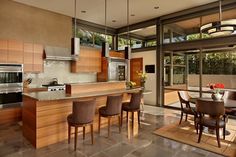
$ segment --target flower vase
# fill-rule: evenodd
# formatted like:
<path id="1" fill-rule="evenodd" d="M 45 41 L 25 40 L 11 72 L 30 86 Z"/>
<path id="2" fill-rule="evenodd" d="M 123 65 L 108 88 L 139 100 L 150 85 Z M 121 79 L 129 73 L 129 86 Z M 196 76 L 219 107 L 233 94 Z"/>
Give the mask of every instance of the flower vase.
<path id="1" fill-rule="evenodd" d="M 144 90 L 145 88 L 145 81 L 141 81 L 141 88 L 142 86 Z"/>
<path id="2" fill-rule="evenodd" d="M 222 95 L 218 92 L 214 93 L 213 93 L 211 97 L 212 97 L 213 100 L 218 101 L 222 99 Z"/>

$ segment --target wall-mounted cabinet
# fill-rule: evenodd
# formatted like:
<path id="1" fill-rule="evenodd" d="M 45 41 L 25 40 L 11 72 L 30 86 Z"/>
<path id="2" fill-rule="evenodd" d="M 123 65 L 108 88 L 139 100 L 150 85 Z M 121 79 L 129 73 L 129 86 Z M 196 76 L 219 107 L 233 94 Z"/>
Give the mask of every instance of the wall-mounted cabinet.
<path id="1" fill-rule="evenodd" d="M 86 47 L 81 47 L 79 56 L 77 61 L 73 61 L 71 64 L 71 72 L 75 73 L 86 72 L 101 72 L 101 49 Z"/>
<path id="2" fill-rule="evenodd" d="M 1 52 L 0 59 L 0 63 L 19 64 L 23 64 L 24 66 L 24 72 L 31 72 L 35 73 L 43 72 L 43 45 L 30 43 L 25 43 L 20 41 L 10 40 L 0 40 L 0 54 Z"/>

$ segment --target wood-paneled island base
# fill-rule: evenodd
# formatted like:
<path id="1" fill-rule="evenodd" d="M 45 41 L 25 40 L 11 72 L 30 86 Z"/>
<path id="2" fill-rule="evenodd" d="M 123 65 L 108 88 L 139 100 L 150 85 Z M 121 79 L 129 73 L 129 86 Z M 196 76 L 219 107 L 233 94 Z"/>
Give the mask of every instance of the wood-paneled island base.
<path id="1" fill-rule="evenodd" d="M 140 88 L 132 89 L 128 89 L 124 88 L 122 89 L 118 86 L 116 86 L 117 83 L 120 84 L 120 82 L 108 82 L 110 88 L 113 84 L 114 89 L 109 89 L 109 90 L 98 88 L 98 91 L 82 92 L 71 92 L 77 94 L 66 94 L 65 91 L 47 92 L 43 92 L 25 93 L 23 97 L 23 110 L 22 114 L 23 124 L 23 133 L 24 137 L 30 141 L 35 148 L 39 148 L 62 141 L 67 139 L 67 133 L 68 129 L 67 122 L 67 117 L 72 111 L 72 102 L 78 100 L 93 98 L 96 98 L 96 112 L 94 122 L 94 130 L 96 131 L 98 127 L 98 108 L 106 104 L 106 95 L 118 94 L 123 93 L 123 101 L 127 101 L 131 98 L 128 93 L 136 92 L 142 89 Z M 101 123 L 101 127 L 107 126 L 107 119 L 102 119 Z M 101 83 L 100 86 L 106 86 L 106 83 Z M 84 84 L 85 87 L 87 85 L 91 87 L 91 84 Z M 93 83 L 96 87 L 100 85 L 95 85 L 95 83 Z M 89 127 L 86 131 L 90 131 Z M 83 130 L 79 130 L 80 133 Z M 117 89 L 114 88 L 117 87 Z"/>

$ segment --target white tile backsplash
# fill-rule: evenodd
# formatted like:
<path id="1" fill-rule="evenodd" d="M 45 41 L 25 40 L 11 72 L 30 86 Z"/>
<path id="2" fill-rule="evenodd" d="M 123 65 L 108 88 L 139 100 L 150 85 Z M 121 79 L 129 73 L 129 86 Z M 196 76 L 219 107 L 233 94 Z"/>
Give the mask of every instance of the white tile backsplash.
<path id="1" fill-rule="evenodd" d="M 24 79 L 31 78 L 33 79 L 31 84 L 29 85 L 32 86 L 40 86 L 43 84 L 47 84 L 52 81 L 53 78 L 57 78 L 59 83 L 67 83 L 86 82 L 96 82 L 97 80 L 97 74 L 95 73 L 71 73 L 71 65 L 70 61 L 44 61 L 44 71 L 45 72 L 36 74 L 37 73 L 30 73 L 24 74 Z"/>

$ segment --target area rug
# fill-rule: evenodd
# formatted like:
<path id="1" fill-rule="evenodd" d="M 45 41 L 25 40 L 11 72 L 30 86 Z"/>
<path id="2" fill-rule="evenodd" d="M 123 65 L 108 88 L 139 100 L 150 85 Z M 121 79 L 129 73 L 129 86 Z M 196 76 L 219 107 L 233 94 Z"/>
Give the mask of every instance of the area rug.
<path id="1" fill-rule="evenodd" d="M 154 134 L 170 139 L 186 144 L 203 149 L 209 151 L 225 156 L 236 157 L 236 127 L 231 125 L 227 125 L 227 129 L 230 133 L 230 135 L 227 135 L 225 140 L 222 139 L 223 137 L 221 136 L 221 148 L 218 148 L 218 147 L 215 135 L 212 135 L 207 133 L 203 133 L 202 135 L 201 142 L 197 144 L 198 137 L 198 133 L 197 135 L 194 127 L 193 122 L 187 122 L 189 121 L 186 122 L 182 122 L 182 124 L 178 126 L 178 123 L 173 124 L 162 127 L 153 132 L 155 133 Z"/>

